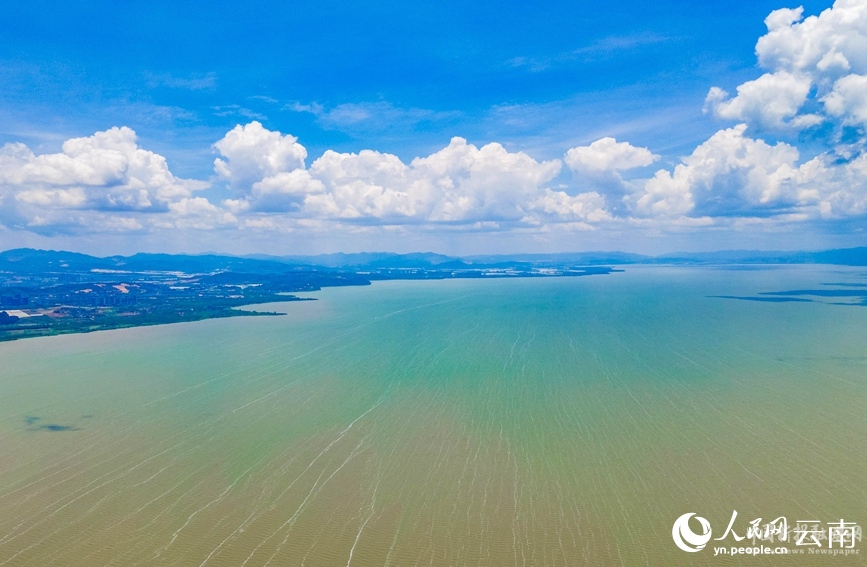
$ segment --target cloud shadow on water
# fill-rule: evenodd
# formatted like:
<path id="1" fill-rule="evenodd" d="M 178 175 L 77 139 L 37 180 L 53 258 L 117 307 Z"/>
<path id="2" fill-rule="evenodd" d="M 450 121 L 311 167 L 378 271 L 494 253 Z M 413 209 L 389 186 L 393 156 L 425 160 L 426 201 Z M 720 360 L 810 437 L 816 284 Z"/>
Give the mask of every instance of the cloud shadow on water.
<path id="1" fill-rule="evenodd" d="M 49 431 L 53 432 L 72 431 L 78 431 L 82 429 L 71 425 L 49 424 L 37 425 L 36 422 L 41 420 L 41 418 L 36 416 L 25 416 L 24 422 L 28 427 L 27 429 L 31 431 Z"/>
<path id="2" fill-rule="evenodd" d="M 813 302 L 813 300 L 809 299 L 790 297 L 766 297 L 744 296 L 738 296 L 716 295 L 707 297 L 716 298 L 731 299 L 749 301 L 773 303 L 796 302 L 802 303 L 807 302 Z"/>

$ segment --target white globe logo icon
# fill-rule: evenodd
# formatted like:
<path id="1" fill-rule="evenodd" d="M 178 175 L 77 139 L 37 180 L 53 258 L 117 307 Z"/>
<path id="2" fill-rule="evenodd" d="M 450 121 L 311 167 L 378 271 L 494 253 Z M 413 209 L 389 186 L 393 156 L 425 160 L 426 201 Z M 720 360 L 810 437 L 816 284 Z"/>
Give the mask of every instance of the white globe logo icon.
<path id="1" fill-rule="evenodd" d="M 678 547 L 684 551 L 691 552 L 697 552 L 703 549 L 711 537 L 711 528 L 709 523 L 704 517 L 695 516 L 703 529 L 703 533 L 699 534 L 694 533 L 689 526 L 689 519 L 696 514 L 688 513 L 679 517 L 675 522 L 672 529 L 672 536 L 675 543 Z"/>

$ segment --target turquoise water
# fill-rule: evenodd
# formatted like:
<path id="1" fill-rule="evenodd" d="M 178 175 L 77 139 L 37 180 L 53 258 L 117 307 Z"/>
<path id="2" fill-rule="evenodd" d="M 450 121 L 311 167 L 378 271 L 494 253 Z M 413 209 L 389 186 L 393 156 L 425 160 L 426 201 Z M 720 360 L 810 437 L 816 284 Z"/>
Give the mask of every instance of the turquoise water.
<path id="1" fill-rule="evenodd" d="M 713 557 L 711 547 L 695 554 L 678 550 L 670 536 L 673 520 L 690 511 L 708 519 L 718 538 L 736 509 L 738 534 L 756 517 L 867 522 L 867 444 L 867 307 L 831 304 L 848 299 L 807 296 L 816 302 L 758 302 L 712 296 L 762 297 L 764 291 L 846 289 L 824 283 L 867 283 L 865 269 L 818 267 L 739 269 L 629 267 L 624 273 L 593 277 L 478 281 L 380 282 L 370 287 L 327 289 L 310 295 L 319 301 L 275 305 L 286 317 L 229 319 L 0 343 L 0 565 L 677 565 L 779 563 L 809 565 L 863 563 L 862 557 Z"/>

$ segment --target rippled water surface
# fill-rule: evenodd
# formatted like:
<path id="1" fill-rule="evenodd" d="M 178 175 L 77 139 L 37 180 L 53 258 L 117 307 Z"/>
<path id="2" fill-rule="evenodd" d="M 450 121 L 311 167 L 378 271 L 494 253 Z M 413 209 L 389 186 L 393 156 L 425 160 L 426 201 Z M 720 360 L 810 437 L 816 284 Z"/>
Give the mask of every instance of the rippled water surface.
<path id="1" fill-rule="evenodd" d="M 285 317 L 241 318 L 0 343 L 0 566 L 55 566 L 534 565 L 725 565 L 742 560 L 678 551 L 670 537 L 673 520 L 688 511 L 705 517 L 720 536 L 735 509 L 740 527 L 756 517 L 867 522 L 867 309 L 857 296 L 766 295 L 761 292 L 858 289 L 867 279 L 864 269 L 795 267 L 770 269 L 636 268 L 605 276 L 487 281 L 383 282 L 364 288 L 327 289 L 311 295 L 320 301 L 281 304 Z M 826 560 L 831 565 L 864 563 L 862 557 Z M 777 563 L 820 565 L 813 557 Z M 770 558 L 746 558 L 744 564 L 771 564 Z M 813 301 L 747 300 L 743 298 L 799 298 Z"/>

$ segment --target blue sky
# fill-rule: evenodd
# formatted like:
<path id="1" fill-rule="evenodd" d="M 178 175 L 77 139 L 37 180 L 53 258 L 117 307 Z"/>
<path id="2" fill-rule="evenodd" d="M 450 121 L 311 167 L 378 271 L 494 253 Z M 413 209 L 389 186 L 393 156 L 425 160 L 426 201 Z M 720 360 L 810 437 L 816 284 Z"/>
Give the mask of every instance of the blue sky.
<path id="1" fill-rule="evenodd" d="M 433 250 L 450 254 L 617 249 L 645 252 L 729 248 L 817 248 L 863 244 L 865 208 L 864 125 L 867 19 L 864 1 L 804 3 L 802 12 L 773 11 L 798 6 L 769 2 L 689 2 L 407 3 L 403 2 L 229 3 L 14 3 L 0 13 L 0 145 L 0 248 L 28 245 L 109 253 L 144 250 L 292 253 L 370 250 Z"/>

